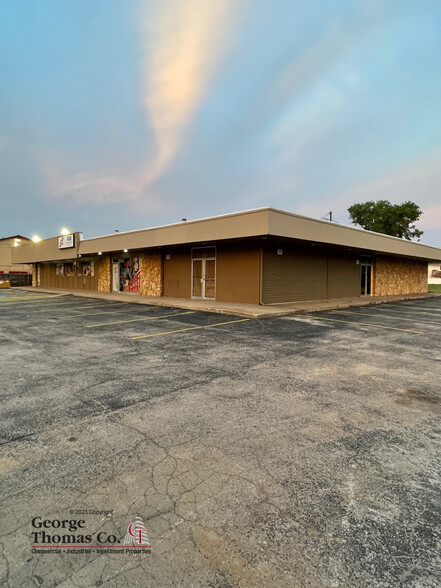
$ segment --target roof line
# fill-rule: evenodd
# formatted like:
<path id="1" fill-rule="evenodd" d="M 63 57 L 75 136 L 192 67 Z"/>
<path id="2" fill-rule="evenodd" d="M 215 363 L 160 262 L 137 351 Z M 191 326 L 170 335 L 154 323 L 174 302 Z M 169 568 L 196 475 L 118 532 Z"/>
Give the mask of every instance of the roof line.
<path id="1" fill-rule="evenodd" d="M 120 231 L 95 237 L 91 237 L 83 240 L 82 242 L 92 240 L 107 238 L 117 235 L 125 235 L 154 230 L 178 226 L 184 224 L 194 224 L 211 220 L 225 218 L 269 210 L 277 210 L 272 208 L 269 206 L 246 210 L 207 217 L 184 221 L 180 221 L 173 223 L 138 229 L 126 231 Z"/>
<path id="2" fill-rule="evenodd" d="M 15 238 L 29 241 L 32 240 L 28 238 L 23 236 L 24 235 L 17 234 L 16 235 L 12 235 L 7 237 L 0 238 L 0 241 L 7 240 Z"/>

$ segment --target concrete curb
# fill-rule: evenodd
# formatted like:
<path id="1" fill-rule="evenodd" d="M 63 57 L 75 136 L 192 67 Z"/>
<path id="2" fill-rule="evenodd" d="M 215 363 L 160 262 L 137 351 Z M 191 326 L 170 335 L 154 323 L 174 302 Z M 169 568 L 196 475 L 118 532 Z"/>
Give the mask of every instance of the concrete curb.
<path id="1" fill-rule="evenodd" d="M 361 306 L 368 306 L 392 302 L 440 297 L 439 293 L 432 293 L 386 296 L 374 298 L 347 299 L 318 301 L 311 301 L 273 306 L 263 306 L 247 304 L 227 303 L 208 303 L 204 304 L 199 301 L 173 298 L 142 297 L 134 295 L 88 291 L 68 290 L 54 288 L 18 287 L 18 290 L 67 296 L 71 295 L 79 297 L 148 305 L 170 307 L 237 316 L 256 319 L 260 318 L 277 317 L 314 312 Z"/>

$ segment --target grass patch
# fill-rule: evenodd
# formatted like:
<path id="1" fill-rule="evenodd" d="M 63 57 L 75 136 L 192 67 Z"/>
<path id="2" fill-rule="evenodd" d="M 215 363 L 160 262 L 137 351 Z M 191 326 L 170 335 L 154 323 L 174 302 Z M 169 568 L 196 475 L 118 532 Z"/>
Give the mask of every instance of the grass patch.
<path id="1" fill-rule="evenodd" d="M 428 284 L 428 292 L 431 293 L 441 293 L 441 284 Z"/>

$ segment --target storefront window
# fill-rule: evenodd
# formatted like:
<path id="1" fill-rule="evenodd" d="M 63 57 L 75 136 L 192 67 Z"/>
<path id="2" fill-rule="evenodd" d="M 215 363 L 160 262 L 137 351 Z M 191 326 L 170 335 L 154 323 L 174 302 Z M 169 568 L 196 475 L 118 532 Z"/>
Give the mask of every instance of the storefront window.
<path id="1" fill-rule="evenodd" d="M 94 262 L 93 260 L 91 261 L 85 261 L 81 262 L 81 275 L 85 277 L 94 277 Z"/>
<path id="2" fill-rule="evenodd" d="M 69 262 L 64 264 L 65 265 L 64 269 L 65 275 L 71 277 L 75 275 L 75 263 L 73 262 Z"/>
<path id="3" fill-rule="evenodd" d="M 77 276 L 82 276 L 86 278 L 92 278 L 95 274 L 95 263 L 92 259 L 92 261 L 84 261 L 78 262 L 77 269 Z"/>
<path id="4" fill-rule="evenodd" d="M 57 263 L 56 266 L 56 276 L 63 276 L 64 274 L 64 264 L 62 263 Z"/>
<path id="5" fill-rule="evenodd" d="M 119 273 L 120 279 L 119 283 L 120 287 L 120 291 L 129 292 L 139 292 L 140 284 L 140 262 L 139 257 L 133 257 L 131 258 L 127 257 L 119 262 Z"/>

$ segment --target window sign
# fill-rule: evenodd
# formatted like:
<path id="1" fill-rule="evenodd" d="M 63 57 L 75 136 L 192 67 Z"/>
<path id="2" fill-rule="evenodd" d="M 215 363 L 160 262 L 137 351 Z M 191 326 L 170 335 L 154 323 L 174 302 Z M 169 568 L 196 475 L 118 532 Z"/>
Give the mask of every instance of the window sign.
<path id="1" fill-rule="evenodd" d="M 63 276 L 64 274 L 64 264 L 62 263 L 57 263 L 56 266 L 56 276 Z"/>
<path id="2" fill-rule="evenodd" d="M 119 268 L 119 287 L 120 291 L 129 292 L 139 292 L 140 282 L 140 262 L 139 257 L 133 257 L 131 258 L 127 257 L 120 261 Z"/>
<path id="3" fill-rule="evenodd" d="M 75 244 L 74 234 L 69 234 L 67 235 L 59 236 L 58 239 L 58 249 L 74 248 Z"/>

